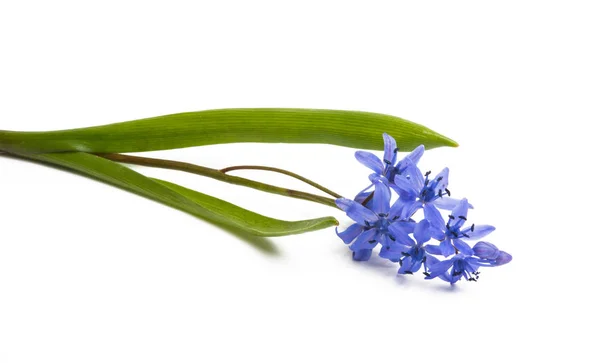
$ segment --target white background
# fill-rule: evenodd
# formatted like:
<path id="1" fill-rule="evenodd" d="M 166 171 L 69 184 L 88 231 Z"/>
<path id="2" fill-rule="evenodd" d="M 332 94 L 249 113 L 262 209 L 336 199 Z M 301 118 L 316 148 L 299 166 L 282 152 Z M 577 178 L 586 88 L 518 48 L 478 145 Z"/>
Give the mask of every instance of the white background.
<path id="1" fill-rule="evenodd" d="M 0 130 L 46 130 L 89 126 L 178 112 L 229 107 L 296 107 L 364 110 L 391 114 L 419 122 L 460 142 L 460 148 L 428 151 L 421 164 L 426 171 L 450 167 L 450 190 L 476 204 L 469 220 L 498 227 L 488 240 L 515 256 L 510 265 L 482 271 L 479 283 L 460 282 L 454 289 L 441 281 L 423 281 L 422 276 L 396 277 L 396 265 L 375 259 L 368 263 L 353 263 L 348 250 L 330 229 L 291 237 L 271 238 L 258 249 L 203 221 L 154 202 L 77 175 L 15 159 L 0 157 L 0 362 L 181 362 L 434 361 L 597 361 L 598 315 L 598 169 L 595 125 L 599 122 L 599 13 L 593 2 L 553 1 L 332 2 L 308 1 L 121 2 L 7 1 L 0 2 Z M 151 153 L 217 168 L 238 164 L 258 164 L 288 168 L 350 197 L 365 185 L 368 171 L 353 159 L 353 149 L 322 145 L 234 144 Z M 263 214 L 291 220 L 334 215 L 346 226 L 350 220 L 334 209 L 174 172 L 136 168 L 148 175 L 158 176 L 230 201 Z M 311 191 L 290 179 L 258 172 L 239 172 L 244 176 Z"/>

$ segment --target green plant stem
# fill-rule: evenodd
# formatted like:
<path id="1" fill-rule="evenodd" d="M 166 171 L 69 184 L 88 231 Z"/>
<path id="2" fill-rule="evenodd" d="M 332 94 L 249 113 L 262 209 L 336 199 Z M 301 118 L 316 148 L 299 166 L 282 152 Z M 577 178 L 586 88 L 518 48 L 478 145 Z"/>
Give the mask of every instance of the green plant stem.
<path id="1" fill-rule="evenodd" d="M 170 160 L 159 159 L 120 154 L 114 154 L 95 154 L 106 159 L 122 163 L 153 167 L 176 170 L 187 172 L 208 177 L 232 184 L 240 185 L 271 193 L 314 202 L 326 205 L 331 207 L 338 208 L 333 199 L 304 192 L 275 186 L 240 177 L 229 175 L 219 170 L 188 163 Z"/>
<path id="2" fill-rule="evenodd" d="M 239 170 L 259 170 L 275 172 L 289 176 L 299 180 L 316 188 L 336 198 L 342 198 L 342 196 L 326 188 L 315 182 L 301 176 L 295 173 L 282 169 L 271 167 L 262 166 L 246 165 L 242 165 L 240 166 L 233 166 L 221 169 L 220 168 L 220 172 L 225 173 L 232 171 Z"/>

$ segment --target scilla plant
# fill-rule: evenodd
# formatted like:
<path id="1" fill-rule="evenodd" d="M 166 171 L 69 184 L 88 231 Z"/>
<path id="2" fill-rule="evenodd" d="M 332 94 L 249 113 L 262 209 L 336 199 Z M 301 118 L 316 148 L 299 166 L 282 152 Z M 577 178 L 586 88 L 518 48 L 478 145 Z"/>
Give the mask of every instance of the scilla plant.
<path id="1" fill-rule="evenodd" d="M 354 259 L 360 261 L 369 259 L 374 249 L 379 247 L 379 256 L 399 264 L 399 274 L 412 274 L 423 268 L 427 279 L 439 278 L 452 284 L 462 278 L 473 281 L 478 279 L 480 266 L 496 266 L 509 262 L 512 257 L 489 242 L 480 241 L 471 246 L 468 242 L 475 241 L 494 230 L 491 226 L 466 223 L 468 210 L 471 206 L 466 199 L 451 199 L 448 187 L 448 168 L 432 178 L 430 173 L 422 174 L 417 165 L 426 148 L 457 145 L 454 141 L 418 124 L 393 116 L 365 112 L 305 109 L 220 109 L 176 114 L 87 128 L 42 132 L 0 131 L 0 155 L 27 159 L 68 169 L 122 188 L 191 214 L 242 235 L 279 236 L 303 233 L 339 225 L 334 216 L 296 221 L 285 221 L 261 215 L 209 195 L 163 180 L 147 177 L 125 166 L 131 164 L 178 170 L 289 197 L 302 199 L 341 209 L 356 222 L 338 235 L 350 247 Z M 370 169 L 369 186 L 349 200 L 316 183 L 290 171 L 266 166 L 233 166 L 217 169 L 177 161 L 135 156 L 126 153 L 240 142 L 289 143 L 322 143 L 364 149 L 384 149 L 383 161 L 370 152 L 356 152 L 356 159 Z M 285 188 L 231 175 L 230 170 L 256 169 L 282 173 L 300 180 L 322 191 L 330 197 Z M 447 220 L 440 214 L 440 209 L 452 210 Z M 399 161 L 398 152 L 413 150 Z"/>

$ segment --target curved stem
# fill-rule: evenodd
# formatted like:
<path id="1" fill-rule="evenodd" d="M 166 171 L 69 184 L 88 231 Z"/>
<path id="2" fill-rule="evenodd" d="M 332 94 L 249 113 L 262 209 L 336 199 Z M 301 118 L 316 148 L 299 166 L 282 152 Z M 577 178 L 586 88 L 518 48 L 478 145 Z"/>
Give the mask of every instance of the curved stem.
<path id="1" fill-rule="evenodd" d="M 262 166 L 246 165 L 242 165 L 240 166 L 233 166 L 221 169 L 220 168 L 220 172 L 225 173 L 236 170 L 259 170 L 270 171 L 290 176 L 314 187 L 336 198 L 342 198 L 342 196 L 326 188 L 315 182 L 301 176 L 295 173 L 282 169 L 271 167 Z"/>
<path id="2" fill-rule="evenodd" d="M 248 187 L 267 192 L 310 201 L 333 207 L 338 208 L 333 199 L 312 194 L 300 191 L 283 188 L 260 182 L 244 178 L 228 175 L 219 170 L 188 163 L 170 160 L 159 159 L 120 154 L 95 154 L 109 160 L 130 164 L 183 171 L 208 177 L 225 182 Z"/>

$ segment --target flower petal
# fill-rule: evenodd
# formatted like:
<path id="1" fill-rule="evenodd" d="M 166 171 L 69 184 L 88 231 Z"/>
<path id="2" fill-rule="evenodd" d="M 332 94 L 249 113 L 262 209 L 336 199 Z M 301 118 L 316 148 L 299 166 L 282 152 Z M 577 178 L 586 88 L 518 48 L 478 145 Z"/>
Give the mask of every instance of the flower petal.
<path id="1" fill-rule="evenodd" d="M 389 260 L 393 262 L 399 262 L 403 252 L 406 252 L 410 250 L 410 248 L 405 246 L 398 243 L 393 243 L 386 246 L 382 246 L 378 256 Z"/>
<path id="2" fill-rule="evenodd" d="M 512 260 L 512 256 L 506 252 L 502 251 L 501 250 L 498 256 L 495 260 L 493 264 L 495 266 L 499 266 L 508 263 Z"/>
<path id="3" fill-rule="evenodd" d="M 420 145 L 417 147 L 410 153 L 404 158 L 409 159 L 416 165 L 417 165 L 424 153 L 425 149 L 424 145 Z"/>
<path id="4" fill-rule="evenodd" d="M 382 181 L 374 181 L 375 188 L 373 200 L 372 210 L 377 214 L 387 214 L 390 210 L 390 203 L 391 195 L 389 187 Z"/>
<path id="5" fill-rule="evenodd" d="M 447 257 L 455 253 L 455 250 L 449 238 L 446 238 L 445 240 L 441 242 L 439 246 L 440 250 L 440 251 L 444 257 Z"/>
<path id="6" fill-rule="evenodd" d="M 415 239 L 419 244 L 423 244 L 431 239 L 430 228 L 430 224 L 426 219 L 422 220 L 416 225 L 414 230 L 413 235 Z"/>
<path id="7" fill-rule="evenodd" d="M 475 244 L 473 248 L 474 254 L 480 258 L 485 259 L 494 260 L 499 257 L 500 251 L 494 244 L 487 242 L 482 241 Z"/>
<path id="8" fill-rule="evenodd" d="M 368 261 L 372 254 L 372 249 L 362 249 L 364 250 L 353 251 L 352 258 L 356 261 Z"/>
<path id="9" fill-rule="evenodd" d="M 471 256 L 473 255 L 473 251 L 471 247 L 465 242 L 460 239 L 453 239 L 452 241 L 454 245 L 458 250 L 458 251 L 467 256 Z"/>
<path id="10" fill-rule="evenodd" d="M 445 222 L 438 209 L 434 206 L 428 203 L 424 207 L 424 215 L 426 220 L 428 220 L 432 228 L 442 231 L 446 229 Z"/>
<path id="11" fill-rule="evenodd" d="M 449 259 L 449 260 L 440 261 L 440 262 L 432 264 L 429 269 L 429 275 L 426 279 L 432 279 L 448 271 L 453 264 L 453 259 Z"/>
<path id="12" fill-rule="evenodd" d="M 370 229 L 362 233 L 357 237 L 355 242 L 351 246 L 350 244 L 350 249 L 355 252 L 364 249 L 373 249 L 377 244 L 377 229 Z"/>
<path id="13" fill-rule="evenodd" d="M 440 247 L 437 245 L 428 245 L 424 247 L 427 253 L 435 255 L 442 255 L 442 253 Z"/>
<path id="14" fill-rule="evenodd" d="M 395 139 L 386 133 L 383 134 L 384 144 L 384 163 L 388 164 L 393 165 L 396 163 L 397 151 L 397 145 Z"/>
<path id="15" fill-rule="evenodd" d="M 420 190 L 413 182 L 410 178 L 408 178 L 404 175 L 396 175 L 394 179 L 394 185 L 397 187 L 393 189 L 395 189 L 398 193 L 398 189 L 401 193 L 400 193 L 404 198 L 406 200 L 413 200 L 417 197 Z M 404 193 L 405 195 L 401 194 Z"/>
<path id="16" fill-rule="evenodd" d="M 397 243 L 412 247 L 416 244 L 413 239 L 409 237 L 407 233 L 405 233 L 404 229 L 398 224 L 400 223 L 392 223 L 392 224 L 388 226 L 388 230 L 392 235 Z"/>
<path id="17" fill-rule="evenodd" d="M 437 207 L 441 209 L 448 210 L 452 210 L 459 204 L 460 200 L 455 198 L 444 196 L 433 201 L 433 204 Z M 473 209 L 473 205 L 469 204 L 468 208 Z"/>
<path id="18" fill-rule="evenodd" d="M 452 226 L 458 225 L 459 227 L 463 225 L 466 219 L 469 204 L 467 199 L 463 198 L 454 209 L 453 208 L 451 215 L 455 218 L 451 220 L 449 224 Z"/>
<path id="19" fill-rule="evenodd" d="M 364 230 L 363 226 L 357 223 L 354 223 L 345 230 L 342 232 L 338 232 L 338 228 L 336 228 L 336 233 L 342 240 L 345 244 L 349 244 L 350 243 Z"/>
<path id="20" fill-rule="evenodd" d="M 372 170 L 378 174 L 383 174 L 383 164 L 381 160 L 376 156 L 370 152 L 362 151 L 356 151 L 355 158 L 362 164 Z"/>
<path id="21" fill-rule="evenodd" d="M 359 223 L 363 225 L 366 225 L 365 221 L 369 223 L 375 223 L 379 219 L 377 215 L 372 211 L 361 205 L 361 204 L 346 198 L 337 198 L 336 201 L 336 205 L 345 212 L 350 218 Z"/>
<path id="22" fill-rule="evenodd" d="M 479 239 L 486 236 L 495 230 L 495 227 L 494 227 L 490 225 L 475 225 L 467 229 L 460 231 L 467 234 L 464 238 L 468 240 L 472 240 Z"/>

